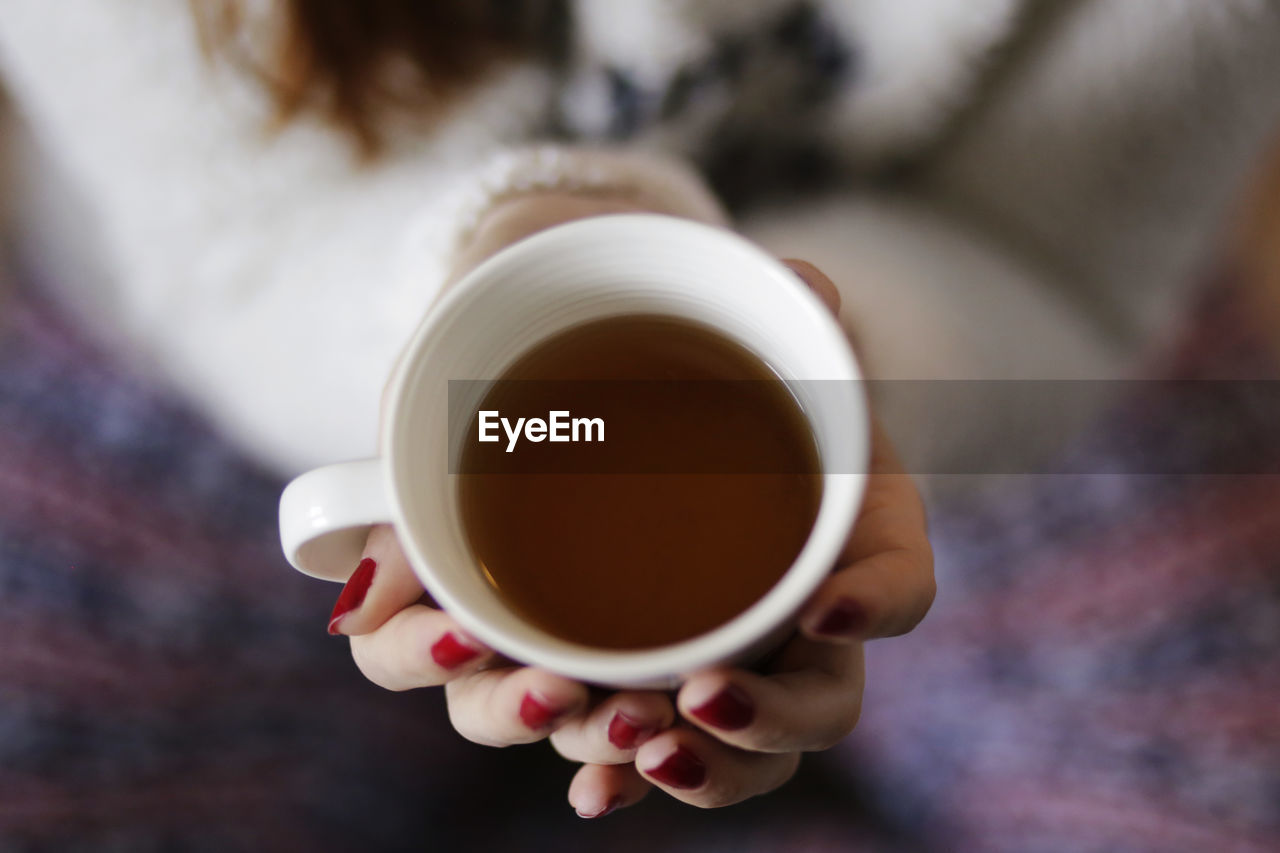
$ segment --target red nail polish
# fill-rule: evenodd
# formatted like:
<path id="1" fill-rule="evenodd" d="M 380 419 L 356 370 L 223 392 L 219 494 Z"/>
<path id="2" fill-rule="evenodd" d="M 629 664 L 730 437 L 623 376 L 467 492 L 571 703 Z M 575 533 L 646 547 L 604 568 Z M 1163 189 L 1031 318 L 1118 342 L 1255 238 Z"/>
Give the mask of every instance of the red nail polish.
<path id="1" fill-rule="evenodd" d="M 338 629 L 340 621 L 351 611 L 359 607 L 362 603 L 373 579 L 377 563 L 371 558 L 363 558 L 341 591 L 330 617 L 328 628 L 330 634 L 335 635 L 339 633 Z"/>
<path id="2" fill-rule="evenodd" d="M 603 817 L 613 812 L 622 804 L 623 798 L 620 796 L 613 796 L 602 809 L 594 813 L 584 813 L 579 810 L 578 815 L 581 817 L 591 819 Z"/>
<path id="3" fill-rule="evenodd" d="M 868 619 L 867 613 L 863 607 L 851 599 L 840 598 L 815 626 L 814 630 L 818 633 L 833 636 L 850 637 L 858 635 L 865 629 Z"/>
<path id="4" fill-rule="evenodd" d="M 520 718 L 528 728 L 537 730 L 548 726 L 564 712 L 553 708 L 543 700 L 537 697 L 532 693 L 526 693 L 522 700 L 519 711 Z"/>
<path id="5" fill-rule="evenodd" d="M 735 731 L 747 727 L 754 719 L 755 709 L 750 697 L 738 686 L 729 684 L 704 704 L 691 710 L 692 714 L 700 720 L 714 727 L 728 731 Z"/>
<path id="6" fill-rule="evenodd" d="M 470 661 L 480 654 L 479 650 L 469 647 L 460 642 L 452 632 L 446 632 L 438 641 L 431 646 L 430 653 L 436 664 L 445 669 L 455 669 Z"/>
<path id="7" fill-rule="evenodd" d="M 679 789 L 691 789 L 700 787 L 706 779 L 706 765 L 684 746 L 680 746 L 657 767 L 647 771 L 648 775 L 663 784 Z"/>
<path id="8" fill-rule="evenodd" d="M 609 740 L 617 749 L 627 750 L 635 748 L 657 732 L 657 727 L 639 725 L 620 712 L 615 714 L 609 724 L 607 734 Z"/>

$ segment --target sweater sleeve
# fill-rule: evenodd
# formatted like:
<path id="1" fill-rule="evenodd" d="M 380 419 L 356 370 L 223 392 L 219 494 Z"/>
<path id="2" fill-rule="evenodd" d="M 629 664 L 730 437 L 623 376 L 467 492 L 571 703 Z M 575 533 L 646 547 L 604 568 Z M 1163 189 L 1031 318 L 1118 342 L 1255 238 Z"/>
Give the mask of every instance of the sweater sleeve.
<path id="1" fill-rule="evenodd" d="M 843 319 L 859 342 L 871 375 L 881 379 L 1089 379 L 1128 376 L 1135 356 L 1166 328 L 1212 257 L 1239 191 L 1280 129 L 1280 5 L 1251 0 L 1153 5 L 1119 0 L 1044 4 L 1005 55 L 993 61 L 994 76 L 948 137 L 934 147 L 912 185 L 770 213 L 742 223 L 747 233 L 780 254 L 802 256 L 823 266 L 843 291 Z M 1054 409 L 998 419 L 982 408 L 931 410 L 907 381 L 881 387 L 880 415 L 915 471 L 968 470 L 992 454 L 1007 455 L 1045 436 L 1066 436 L 1106 402 L 1108 383 L 1080 383 L 1073 410 Z"/>
<path id="2" fill-rule="evenodd" d="M 1126 0 L 1025 5 L 1021 31 L 991 63 L 989 76 L 950 131 L 928 148 L 911 182 L 748 219 L 743 229 L 780 253 L 801 255 L 824 265 L 844 290 L 845 303 L 866 327 L 853 329 L 868 346 L 875 376 L 890 378 L 1081 378 L 1115 375 L 1127 353 L 1149 341 L 1212 254 L 1235 200 L 1280 130 L 1280 4 L 1250 0 L 1169 3 L 1159 9 Z"/>
<path id="3" fill-rule="evenodd" d="M 379 395 L 395 358 L 441 287 L 457 240 L 496 198 L 541 187 L 621 190 L 697 219 L 716 220 L 720 211 L 697 177 L 679 164 L 638 155 L 549 147 L 513 148 L 531 129 L 550 85 L 541 70 L 513 65 L 489 81 L 429 134 L 404 134 L 380 160 L 361 165 L 340 136 L 305 117 L 272 134 L 264 130 L 270 113 L 254 80 L 204 60 L 187 6 L 170 0 L 68 0 L 53 7 L 39 0 L 4 0 L 0 26 L 0 69 L 40 154 L 40 169 L 26 171 L 32 210 L 48 207 L 47 196 L 74 196 L 77 214 L 41 217 L 42 249 L 53 265 L 65 247 L 94 246 L 99 273 L 60 283 L 86 319 L 193 400 L 224 432 L 269 465 L 286 472 L 375 451 Z"/>
<path id="4" fill-rule="evenodd" d="M 931 163 L 925 185 L 939 206 L 1004 243 L 1013 255 L 1044 270 L 1048 280 L 1067 284 L 1060 295 L 1093 318 L 1114 340 L 1131 347 L 1167 325 L 1199 268 L 1211 259 L 1235 202 L 1280 129 L 1280 4 L 1263 0 L 1224 0 L 1208 3 L 1180 0 L 1159 4 L 1112 0 L 1031 5 L 1025 34 L 1009 47 L 987 89 Z"/>

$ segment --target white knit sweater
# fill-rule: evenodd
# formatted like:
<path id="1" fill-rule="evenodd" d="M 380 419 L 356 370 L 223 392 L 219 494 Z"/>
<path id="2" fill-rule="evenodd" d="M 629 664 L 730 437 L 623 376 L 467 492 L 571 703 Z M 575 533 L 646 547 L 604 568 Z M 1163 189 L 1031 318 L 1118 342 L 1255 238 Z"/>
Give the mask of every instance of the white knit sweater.
<path id="1" fill-rule="evenodd" d="M 652 121 L 630 136 L 626 152 L 606 156 L 573 146 L 530 148 L 549 109 L 584 143 L 607 136 L 610 90 L 623 77 L 637 92 L 660 91 L 728 38 L 745 39 L 796 3 L 717 0 L 577 0 L 569 67 L 556 73 L 531 65 L 507 69 L 429 133 L 398 133 L 388 156 L 370 166 L 358 166 L 344 140 L 306 117 L 273 136 L 263 130 L 268 109 L 255 84 L 201 56 L 186 2 L 170 0 L 0 0 L 0 75 L 20 118 L 17 177 L 21 247 L 90 326 L 193 399 L 225 433 L 283 472 L 373 452 L 380 389 L 396 354 L 439 289 L 460 232 L 498 195 L 540 185 L 645 187 L 696 218 L 720 215 L 694 170 L 678 164 L 706 143 L 706 114 L 751 115 L 752 94 L 778 82 L 768 61 L 733 95 L 707 94 L 698 114 Z M 1234 192 L 1280 119 L 1280 5 L 1270 0 L 1083 0 L 1043 4 L 1004 0 L 827 0 L 809 5 L 852 55 L 858 73 L 825 100 L 810 129 L 857 174 L 877 176 L 894 160 L 911 154 L 923 164 L 909 190 L 859 190 L 857 182 L 818 203 L 758 210 L 738 225 L 771 248 L 824 265 L 845 291 L 845 320 L 858 327 L 879 375 L 932 377 L 1081 376 L 1113 371 L 1116 355 L 1158 325 L 1206 252 Z"/>

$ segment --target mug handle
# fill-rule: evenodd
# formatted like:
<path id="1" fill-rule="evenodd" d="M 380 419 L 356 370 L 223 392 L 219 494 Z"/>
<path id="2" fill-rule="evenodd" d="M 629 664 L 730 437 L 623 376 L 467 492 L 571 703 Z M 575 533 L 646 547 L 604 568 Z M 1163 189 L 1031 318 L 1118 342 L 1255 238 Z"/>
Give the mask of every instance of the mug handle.
<path id="1" fill-rule="evenodd" d="M 390 522 L 392 517 L 384 482 L 381 458 L 373 458 L 328 465 L 302 474 L 287 485 L 280 498 L 279 523 L 281 542 L 286 558 L 296 570 L 316 578 L 345 582 L 353 572 L 361 557 L 368 532 L 373 525 Z"/>

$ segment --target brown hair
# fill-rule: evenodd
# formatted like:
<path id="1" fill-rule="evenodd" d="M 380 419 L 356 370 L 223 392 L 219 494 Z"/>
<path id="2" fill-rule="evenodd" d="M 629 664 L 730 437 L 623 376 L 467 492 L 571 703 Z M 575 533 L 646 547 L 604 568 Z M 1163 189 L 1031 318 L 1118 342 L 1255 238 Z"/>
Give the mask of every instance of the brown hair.
<path id="1" fill-rule="evenodd" d="M 274 0 L 278 18 L 271 22 L 271 41 L 258 51 L 244 49 L 257 33 L 250 33 L 242 0 L 190 0 L 205 52 L 225 57 L 248 69 L 268 87 L 282 123 L 304 112 L 317 112 L 351 137 L 363 154 L 374 154 L 380 145 L 382 121 L 392 113 L 431 118 L 501 61 L 530 53 L 551 24 L 553 1 L 514 3 L 497 0 Z"/>

